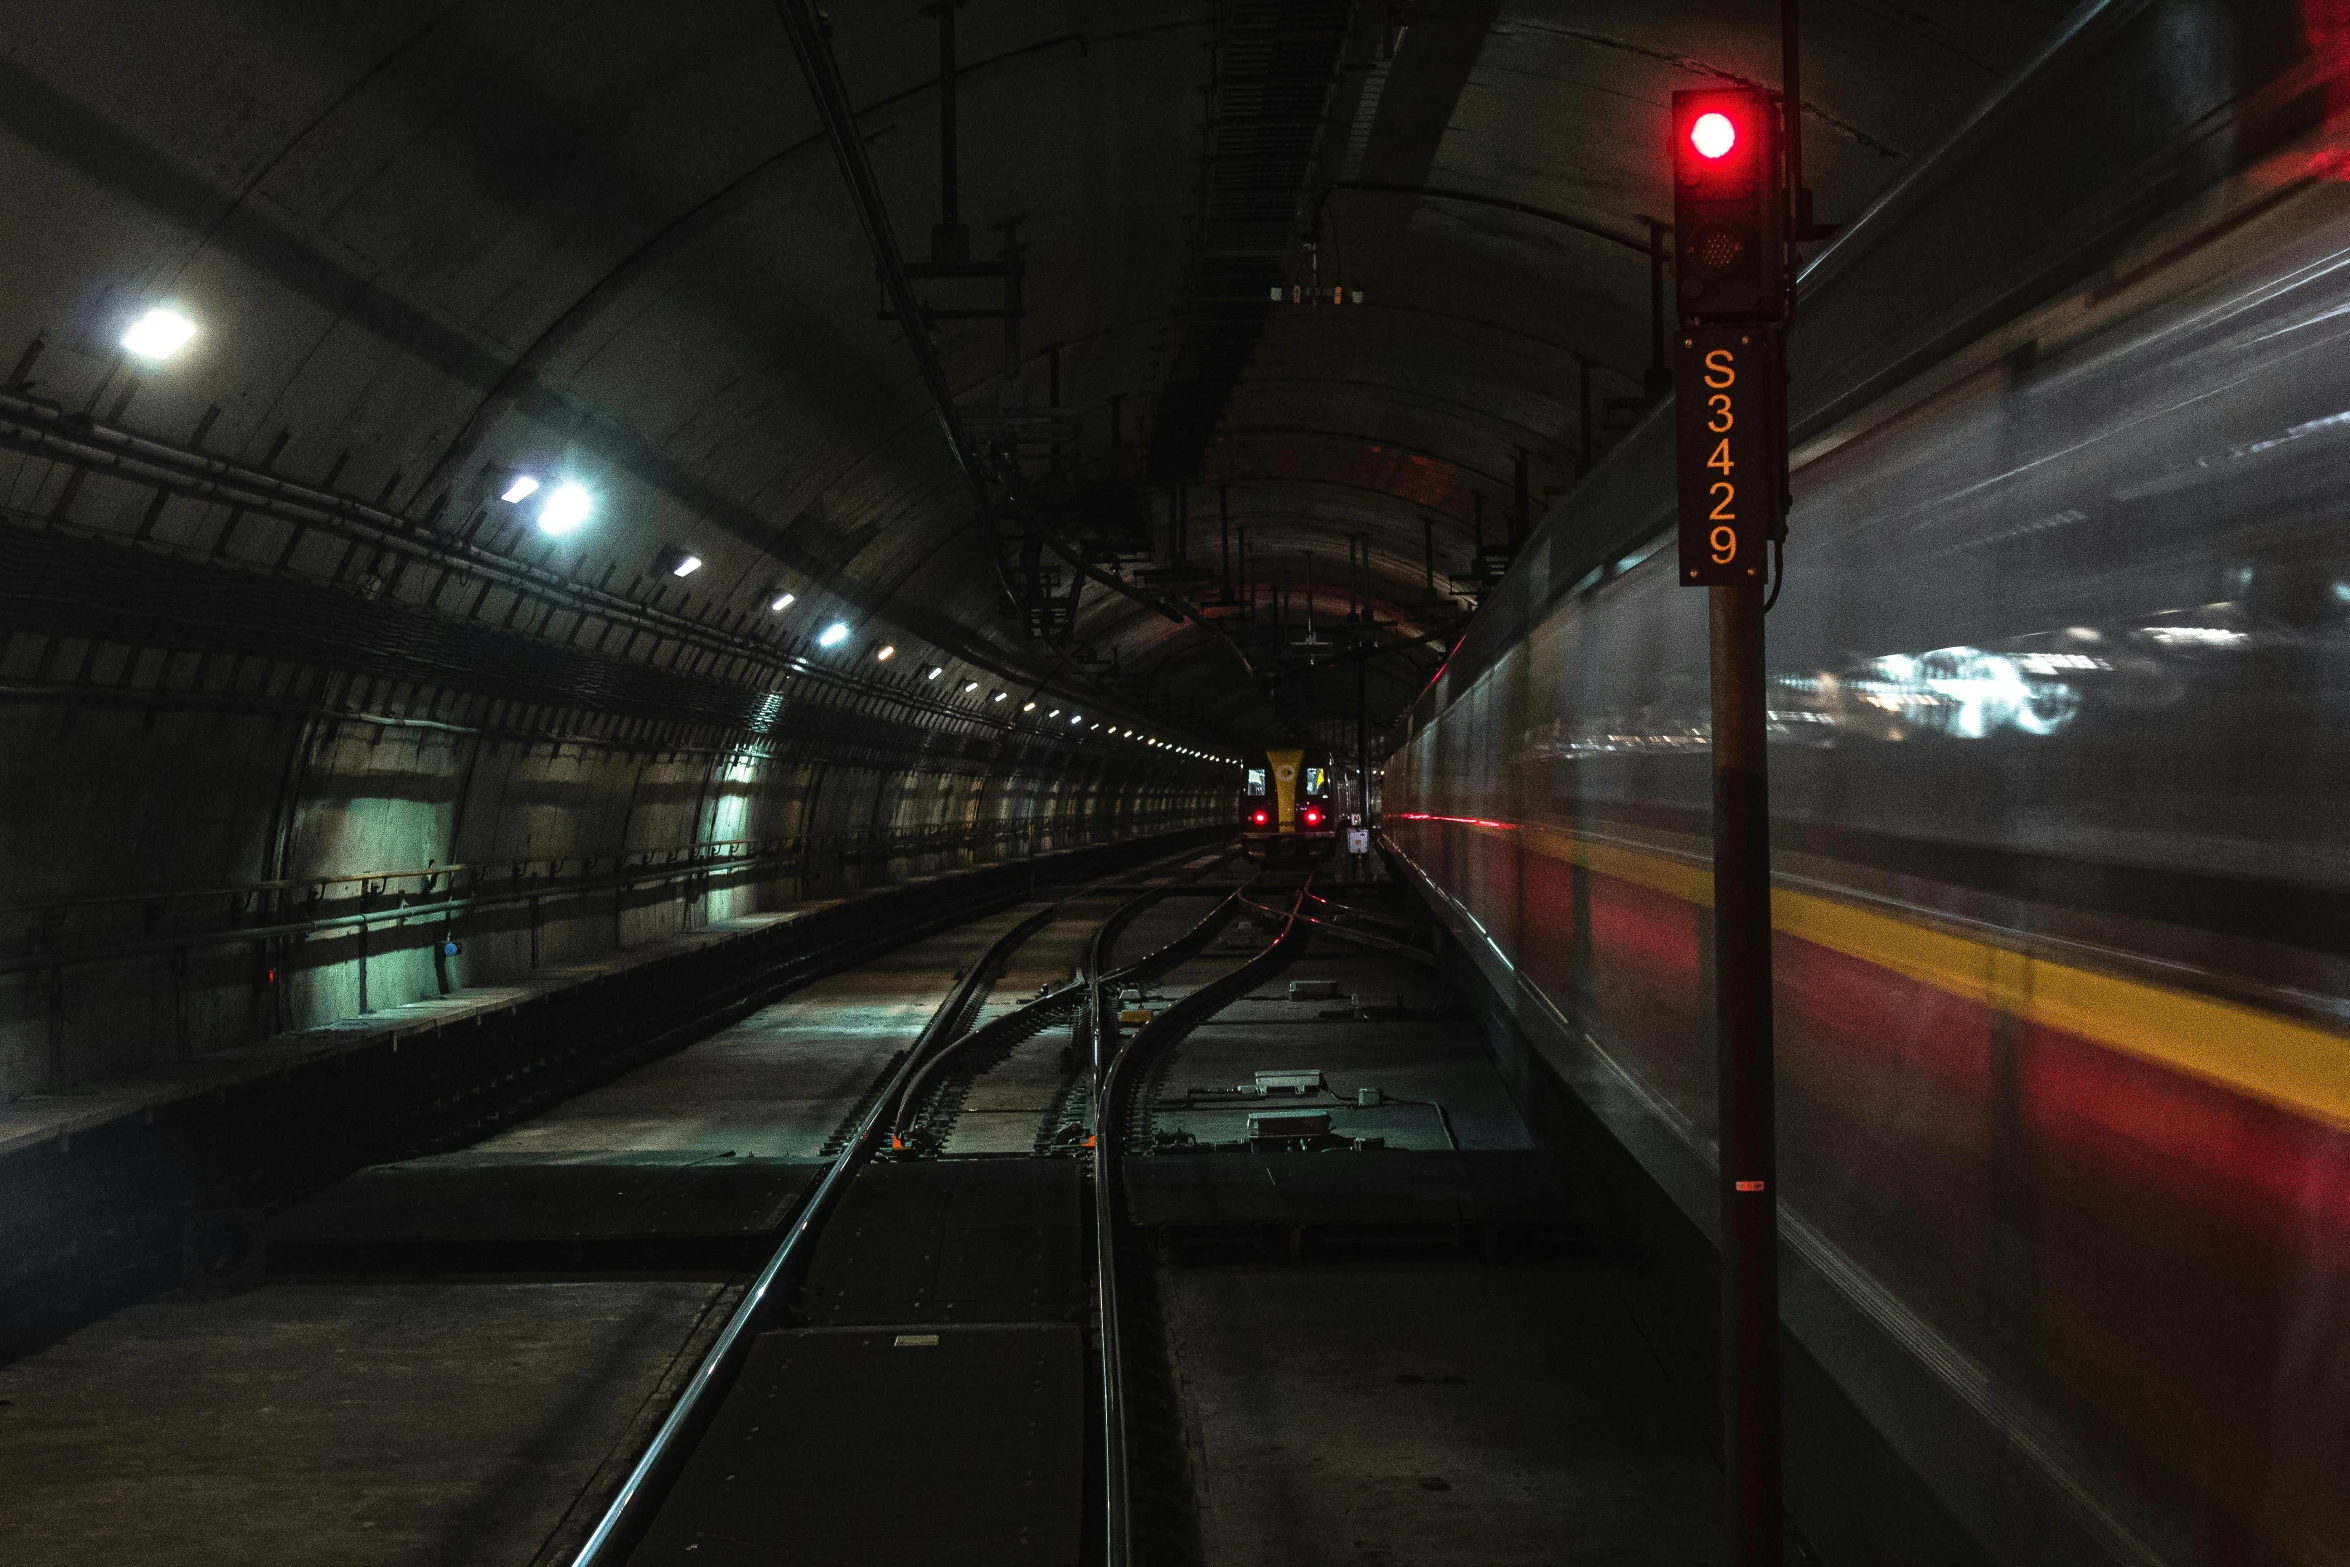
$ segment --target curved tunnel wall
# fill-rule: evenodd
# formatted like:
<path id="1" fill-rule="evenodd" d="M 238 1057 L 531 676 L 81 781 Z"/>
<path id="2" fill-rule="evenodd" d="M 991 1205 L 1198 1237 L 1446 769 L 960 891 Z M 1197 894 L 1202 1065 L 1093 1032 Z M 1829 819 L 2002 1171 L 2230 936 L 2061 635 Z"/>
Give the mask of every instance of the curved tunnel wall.
<path id="1" fill-rule="evenodd" d="M 878 373 L 902 358 L 882 327 L 852 343 L 838 329 L 869 312 L 860 246 L 770 10 L 737 5 L 647 54 L 658 8 L 609 8 L 541 29 L 472 7 L 392 7 L 331 27 L 304 8 L 257 3 L 230 26 L 197 9 L 99 5 L 13 16 L 0 123 L 0 191 L 19 238 L 0 264 L 0 1099 L 150 1070 L 467 987 L 507 984 L 720 921 L 886 881 L 1224 818 L 1225 773 L 1140 744 L 1065 657 L 1014 637 L 964 550 L 969 524 L 920 403 Z M 559 542 L 498 496 L 517 469 L 593 485 L 591 524 Z M 129 314 L 158 299 L 184 305 L 202 330 L 180 361 L 141 371 L 114 348 Z M 1040 732 L 1051 706 L 1082 706 L 1101 731 Z M 707 562 L 690 580 L 664 573 L 663 552 L 688 547 Z M 837 617 L 853 635 L 827 650 L 813 636 Z"/>
<path id="2" fill-rule="evenodd" d="M 456 690 L 402 702 L 363 702 L 362 674 L 297 670 L 274 677 L 292 687 L 315 675 L 320 699 L 312 712 L 234 693 L 108 688 L 12 692 L 0 711 L 0 874 L 7 889 L 0 930 L 9 970 L 0 993 L 0 1096 L 67 1089 L 474 987 L 510 984 L 726 920 L 876 884 L 1224 819 L 1223 787 L 1209 777 L 1172 778 L 1038 739 L 964 729 L 924 734 L 878 711 L 818 710 L 868 742 L 799 736 L 788 719 L 767 736 L 654 733 L 636 741 L 597 733 L 600 715 L 583 715 L 577 737 L 532 730 L 500 701 Z M 193 678 L 203 655 L 146 658 Z M 35 657 L 21 631 L 8 639 L 12 661 Z M 268 687 L 270 673 L 247 660 L 246 683 Z M 436 707 L 470 723 L 392 709 Z M 58 657 L 78 656 L 77 639 L 59 638 Z"/>

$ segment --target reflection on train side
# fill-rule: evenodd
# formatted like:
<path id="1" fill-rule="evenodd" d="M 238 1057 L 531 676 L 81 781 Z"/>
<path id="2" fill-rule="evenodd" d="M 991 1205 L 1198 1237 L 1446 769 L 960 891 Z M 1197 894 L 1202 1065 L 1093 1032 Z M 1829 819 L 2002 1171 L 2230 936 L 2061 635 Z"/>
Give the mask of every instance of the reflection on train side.
<path id="1" fill-rule="evenodd" d="M 1850 736 L 1895 741 L 1923 732 L 1977 740 L 2003 728 L 2041 736 L 2055 733 L 2077 718 L 2082 700 L 2078 686 L 2056 675 L 2053 660 L 2084 655 L 2008 655 L 1960 645 L 1917 654 L 1891 654 L 1872 659 L 1853 670 L 1777 677 L 1772 702 L 1778 729 L 1788 737 L 1825 743 Z"/>
<path id="2" fill-rule="evenodd" d="M 2028 636 L 1997 650 L 1964 645 L 1856 658 L 1838 668 L 1774 675 L 1768 717 L 1773 742 L 1826 746 L 1851 741 L 1899 742 L 1923 736 L 1979 741 L 2003 732 L 2042 737 L 2058 734 L 2091 710 L 2151 710 L 2187 703 L 2199 677 L 2213 672 L 2208 656 L 2308 640 L 2217 624 L 2148 624 L 2112 633 L 2084 626 Z M 1702 751 L 1710 744 L 1710 724 L 1701 712 L 1663 714 L 1652 710 L 1635 715 L 1600 717 L 1533 744 L 1535 754 L 1562 760 L 1584 755 Z M 2206 620 L 2232 606 L 2216 605 L 2198 612 Z"/>
<path id="3" fill-rule="evenodd" d="M 1959 1400 L 2026 1434 L 2054 1495 L 2092 1499 L 2129 1560 L 2210 1567 L 2350 1564 L 2350 1015 L 2350 342 L 2350 213 L 2329 193 L 2283 227 L 2165 276 L 2172 296 L 2087 294 L 2049 309 L 2050 337 L 1938 399 L 1824 447 L 1799 470 L 1785 593 L 1768 622 L 1773 816 L 1783 854 L 1774 943 L 1782 1201 L 1823 1270 L 1874 1321 L 1888 1301 Z M 1713 1107 L 1706 598 L 1677 586 L 1665 553 L 1624 555 L 1539 607 L 1489 660 L 1467 659 L 1423 698 L 1388 769 L 1390 846 L 1541 1046 L 1662 1177 L 1706 1162 Z M 1549 524 L 1559 541 L 1664 501 L 1670 476 L 1629 446 Z M 1814 1351 L 1890 1431 L 1921 1407 L 1824 1317 Z M 2005 1531 L 2008 1495 L 1946 1495 Z"/>

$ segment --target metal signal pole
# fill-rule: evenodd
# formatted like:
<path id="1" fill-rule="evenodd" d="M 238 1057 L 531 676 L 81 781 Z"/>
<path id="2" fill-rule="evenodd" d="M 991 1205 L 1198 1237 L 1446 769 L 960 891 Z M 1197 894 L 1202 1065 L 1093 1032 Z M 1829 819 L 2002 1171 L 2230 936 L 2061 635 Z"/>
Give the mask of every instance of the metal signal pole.
<path id="1" fill-rule="evenodd" d="M 1790 90 L 1776 105 L 1759 89 L 1676 92 L 1673 117 L 1676 283 L 1680 320 L 1675 359 L 1680 582 L 1709 590 L 1714 930 L 1726 1559 L 1731 1567 L 1781 1567 L 1783 1528 L 1771 890 L 1764 623 L 1770 558 L 1784 533 L 1787 485 L 1784 336 L 1791 303 L 1789 240 L 1804 222 L 1793 197 L 1802 182 L 1790 163 L 1800 105 Z M 1786 54 L 1794 55 L 1793 3 L 1783 4 Z"/>
<path id="2" fill-rule="evenodd" d="M 1731 1567 L 1777 1567 L 1781 1559 L 1781 1457 L 1775 1089 L 1762 587 L 1757 583 L 1710 587 L 1713 847 L 1726 1523 Z"/>

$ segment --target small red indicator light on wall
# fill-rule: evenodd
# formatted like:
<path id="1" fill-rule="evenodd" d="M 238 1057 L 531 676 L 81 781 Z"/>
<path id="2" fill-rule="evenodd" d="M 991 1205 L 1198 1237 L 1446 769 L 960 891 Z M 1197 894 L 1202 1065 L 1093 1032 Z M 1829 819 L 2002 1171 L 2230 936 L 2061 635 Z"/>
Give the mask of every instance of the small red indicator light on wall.
<path id="1" fill-rule="evenodd" d="M 1700 155 L 1710 160 L 1718 159 L 1728 154 L 1736 145 L 1738 138 L 1737 125 L 1726 115 L 1719 112 L 1706 112 L 1695 118 L 1689 133 L 1691 144 Z"/>

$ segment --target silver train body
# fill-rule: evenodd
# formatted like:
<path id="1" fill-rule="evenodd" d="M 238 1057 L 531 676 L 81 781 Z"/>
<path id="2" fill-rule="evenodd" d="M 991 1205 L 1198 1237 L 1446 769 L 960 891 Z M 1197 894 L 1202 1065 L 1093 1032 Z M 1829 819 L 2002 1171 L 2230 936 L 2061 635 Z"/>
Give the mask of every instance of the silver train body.
<path id="1" fill-rule="evenodd" d="M 2350 187 L 2320 178 L 2176 225 L 2136 270 L 2112 266 L 1800 447 L 1785 594 L 1768 622 L 1781 1150 L 1789 1327 L 1997 1560 L 2045 1560 L 2068 1537 L 2115 1561 L 2350 1562 Z M 1584 562 L 1563 541 L 1531 569 L 1557 576 L 1426 693 L 1388 764 L 1386 838 L 1541 1052 L 1700 1226 L 1713 1229 L 1706 594 L 1677 587 L 1655 439 L 1640 437 L 1550 521 L 1552 532 L 1619 525 L 1591 507 L 1641 503 L 1646 542 Z"/>

